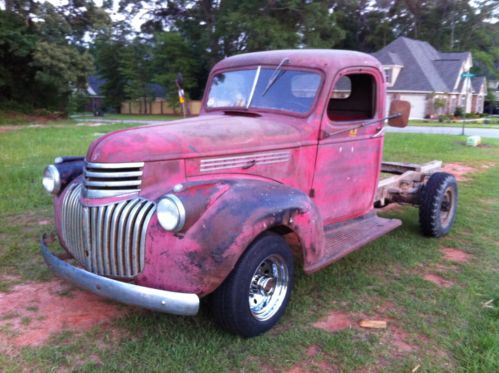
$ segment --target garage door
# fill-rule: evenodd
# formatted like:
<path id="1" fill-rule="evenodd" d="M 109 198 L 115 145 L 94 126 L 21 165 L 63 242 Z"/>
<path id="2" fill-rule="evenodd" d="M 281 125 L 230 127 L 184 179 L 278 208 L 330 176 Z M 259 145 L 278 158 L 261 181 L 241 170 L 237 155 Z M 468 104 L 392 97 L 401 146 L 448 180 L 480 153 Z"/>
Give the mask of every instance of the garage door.
<path id="1" fill-rule="evenodd" d="M 425 115 L 425 109 L 426 103 L 425 96 L 423 95 L 401 95 L 401 100 L 405 100 L 410 102 L 411 103 L 411 107 L 410 118 L 413 119 L 423 119 Z"/>
<path id="2" fill-rule="evenodd" d="M 385 115 L 387 116 L 389 115 L 390 105 L 392 100 L 392 96 L 391 94 L 387 94 L 386 97 L 386 108 L 385 106 L 386 110 Z"/>

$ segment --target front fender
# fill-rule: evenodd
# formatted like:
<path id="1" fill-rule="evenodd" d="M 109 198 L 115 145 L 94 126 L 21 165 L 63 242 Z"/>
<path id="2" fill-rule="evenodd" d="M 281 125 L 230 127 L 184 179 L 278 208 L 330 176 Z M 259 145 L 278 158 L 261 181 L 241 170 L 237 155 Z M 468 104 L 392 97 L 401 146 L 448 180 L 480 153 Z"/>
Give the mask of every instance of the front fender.
<path id="1" fill-rule="evenodd" d="M 278 183 L 247 179 L 221 181 L 201 186 L 188 187 L 177 195 L 185 204 L 188 217 L 188 223 L 183 231 L 176 235 L 164 231 L 154 216 L 149 227 L 146 248 L 146 264 L 143 272 L 137 280 L 149 286 L 184 292 L 192 292 L 202 296 L 214 291 L 229 274 L 248 245 L 261 233 L 275 226 L 287 226 L 297 234 L 304 249 L 304 266 L 317 260 L 323 245 L 324 237 L 321 217 L 315 205 L 305 193 Z"/>

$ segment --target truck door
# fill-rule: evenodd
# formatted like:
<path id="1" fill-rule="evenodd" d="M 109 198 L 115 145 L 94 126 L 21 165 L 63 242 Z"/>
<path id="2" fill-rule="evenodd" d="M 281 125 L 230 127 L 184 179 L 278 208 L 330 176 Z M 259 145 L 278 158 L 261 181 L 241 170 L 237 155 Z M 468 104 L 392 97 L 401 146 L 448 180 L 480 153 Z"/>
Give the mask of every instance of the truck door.
<path id="1" fill-rule="evenodd" d="M 369 212 L 373 207 L 373 201 L 378 182 L 383 146 L 382 121 L 364 128 L 355 129 L 358 125 L 371 122 L 375 119 L 383 117 L 384 84 L 382 74 L 375 68 L 357 68 L 340 71 L 333 82 L 326 113 L 323 117 L 319 142 L 313 186 L 314 199 L 322 215 L 325 225 L 361 216 Z"/>

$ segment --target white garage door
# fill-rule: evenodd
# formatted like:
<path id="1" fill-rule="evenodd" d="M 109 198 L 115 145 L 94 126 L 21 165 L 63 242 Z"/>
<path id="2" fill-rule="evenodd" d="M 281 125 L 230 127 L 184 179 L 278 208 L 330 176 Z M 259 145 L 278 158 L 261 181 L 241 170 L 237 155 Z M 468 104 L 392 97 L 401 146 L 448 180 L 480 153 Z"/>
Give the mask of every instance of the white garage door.
<path id="1" fill-rule="evenodd" d="M 386 110 L 385 111 L 385 115 L 388 116 L 389 114 L 390 106 L 392 99 L 392 94 L 386 94 L 386 107 L 385 105 Z"/>
<path id="2" fill-rule="evenodd" d="M 405 100 L 410 102 L 411 106 L 410 119 L 424 119 L 425 113 L 426 100 L 424 95 L 401 95 L 401 100 Z"/>

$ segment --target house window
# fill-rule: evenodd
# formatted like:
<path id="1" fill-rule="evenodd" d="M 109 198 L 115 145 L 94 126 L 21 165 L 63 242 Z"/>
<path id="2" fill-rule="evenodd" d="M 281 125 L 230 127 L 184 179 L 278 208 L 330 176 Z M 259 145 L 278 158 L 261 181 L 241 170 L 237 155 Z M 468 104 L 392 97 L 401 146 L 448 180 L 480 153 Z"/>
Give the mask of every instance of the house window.
<path id="1" fill-rule="evenodd" d="M 393 77 L 393 69 L 391 68 L 384 68 L 384 72 L 387 84 L 390 86 L 394 83 L 392 81 Z"/>
<path id="2" fill-rule="evenodd" d="M 450 108 L 450 112 L 453 113 L 456 107 L 456 98 L 457 97 L 453 96 L 451 98 Z"/>
<path id="3" fill-rule="evenodd" d="M 369 74 L 349 74 L 339 79 L 334 86 L 328 106 L 328 116 L 331 121 L 347 121 L 362 120 L 374 118 L 376 110 L 376 83 L 374 77 Z"/>

